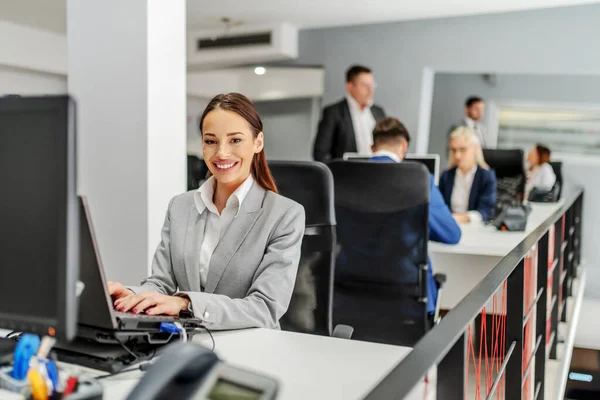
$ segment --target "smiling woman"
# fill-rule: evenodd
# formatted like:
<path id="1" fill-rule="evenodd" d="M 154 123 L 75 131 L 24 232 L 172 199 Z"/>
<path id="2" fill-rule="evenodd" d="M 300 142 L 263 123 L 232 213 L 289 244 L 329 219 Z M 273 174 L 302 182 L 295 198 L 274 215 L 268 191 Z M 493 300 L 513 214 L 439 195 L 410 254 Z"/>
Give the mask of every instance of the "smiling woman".
<path id="1" fill-rule="evenodd" d="M 217 96 L 211 100 L 200 119 L 200 129 L 203 139 L 203 157 L 211 173 L 223 187 L 237 187 L 251 174 L 264 189 L 278 192 L 274 181 L 267 164 L 264 149 L 264 141 L 263 124 L 253 104 L 243 95 L 236 93 L 232 93 Z"/>
<path id="2" fill-rule="evenodd" d="M 177 196 L 171 200 L 162 232 L 162 240 L 153 259 L 153 274 L 138 287 L 126 287 L 119 283 L 109 282 L 109 290 L 118 311 L 139 313 L 177 315 L 183 311 L 191 311 L 209 329 L 230 329 L 252 327 L 278 328 L 280 319 L 287 310 L 295 282 L 305 224 L 304 209 L 298 204 L 279 195 L 266 161 L 261 119 L 251 101 L 241 94 L 232 93 L 217 96 L 209 103 L 200 120 L 203 143 L 203 155 L 211 175 L 198 190 Z"/>

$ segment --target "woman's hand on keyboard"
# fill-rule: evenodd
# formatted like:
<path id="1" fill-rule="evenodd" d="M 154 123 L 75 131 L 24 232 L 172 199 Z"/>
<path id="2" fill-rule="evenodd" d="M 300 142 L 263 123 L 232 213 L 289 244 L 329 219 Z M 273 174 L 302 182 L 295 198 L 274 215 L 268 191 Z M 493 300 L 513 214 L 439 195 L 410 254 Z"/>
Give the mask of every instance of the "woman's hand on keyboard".
<path id="1" fill-rule="evenodd" d="M 135 293 L 118 282 L 108 281 L 107 284 L 108 290 L 111 297 L 114 301 L 121 299 L 126 297 L 135 295 Z"/>
<path id="2" fill-rule="evenodd" d="M 188 309 L 189 300 L 185 297 L 171 296 L 161 294 L 154 292 L 145 292 L 140 294 L 129 295 L 116 300 L 115 305 L 116 310 L 122 312 L 132 312 L 136 314 L 144 313 L 148 315 L 162 315 L 177 316 L 182 311 Z"/>

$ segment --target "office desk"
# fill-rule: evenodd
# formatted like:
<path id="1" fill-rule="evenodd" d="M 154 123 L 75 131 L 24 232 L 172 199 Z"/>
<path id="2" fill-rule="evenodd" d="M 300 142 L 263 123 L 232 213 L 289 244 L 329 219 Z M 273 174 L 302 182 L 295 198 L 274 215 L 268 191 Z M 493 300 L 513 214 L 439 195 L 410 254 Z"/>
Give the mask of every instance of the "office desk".
<path id="1" fill-rule="evenodd" d="M 280 382 L 279 400 L 310 399 L 336 399 L 345 400 L 362 398 L 399 362 L 410 352 L 411 348 L 340 339 L 311 335 L 264 329 L 250 329 L 246 330 L 213 333 L 215 340 L 215 351 L 220 358 L 234 365 L 254 370 L 277 378 Z M 103 382 L 105 393 L 104 398 L 114 400 L 124 399 L 142 376 L 142 372 L 137 371 L 106 379 Z M 194 336 L 194 341 L 210 347 L 212 343 L 207 333 Z M 423 399 L 422 388 L 418 388 L 413 399 Z"/>
<path id="2" fill-rule="evenodd" d="M 441 299 L 441 309 L 452 309 L 471 290 L 511 251 L 530 233 L 537 228 L 562 206 L 562 202 L 556 203 L 532 203 L 532 209 L 525 232 L 507 232 L 499 231 L 494 227 L 481 224 L 461 224 L 462 235 L 461 240 L 457 245 L 448 245 L 429 241 L 429 254 L 434 272 L 447 273 L 447 279 Z"/>

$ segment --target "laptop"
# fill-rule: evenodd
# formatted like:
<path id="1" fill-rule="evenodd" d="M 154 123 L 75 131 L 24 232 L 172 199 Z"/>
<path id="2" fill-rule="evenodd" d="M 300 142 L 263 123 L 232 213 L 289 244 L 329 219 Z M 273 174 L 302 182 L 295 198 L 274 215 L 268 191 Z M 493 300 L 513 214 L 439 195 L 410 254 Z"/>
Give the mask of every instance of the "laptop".
<path id="1" fill-rule="evenodd" d="M 86 197 L 80 195 L 80 278 L 82 289 L 79 299 L 78 334 L 91 330 L 138 332 L 159 332 L 161 322 L 178 322 L 187 330 L 192 330 L 201 327 L 201 320 L 194 318 L 187 318 L 167 316 L 151 316 L 143 314 L 126 313 L 118 312 L 114 309 L 112 300 L 108 292 L 104 270 L 93 227 L 91 215 Z"/>

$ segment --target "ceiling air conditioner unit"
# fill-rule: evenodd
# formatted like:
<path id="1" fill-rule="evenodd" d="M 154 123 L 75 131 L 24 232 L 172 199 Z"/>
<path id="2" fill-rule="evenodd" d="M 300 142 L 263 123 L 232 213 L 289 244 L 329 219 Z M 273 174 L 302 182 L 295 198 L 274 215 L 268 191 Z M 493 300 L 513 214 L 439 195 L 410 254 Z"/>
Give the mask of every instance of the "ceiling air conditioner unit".
<path id="1" fill-rule="evenodd" d="M 239 65 L 294 59 L 298 57 L 298 31 L 296 27 L 288 23 L 280 23 L 275 25 L 236 27 L 225 33 L 221 31 L 193 31 L 188 34 L 188 67 L 209 67 Z"/>

